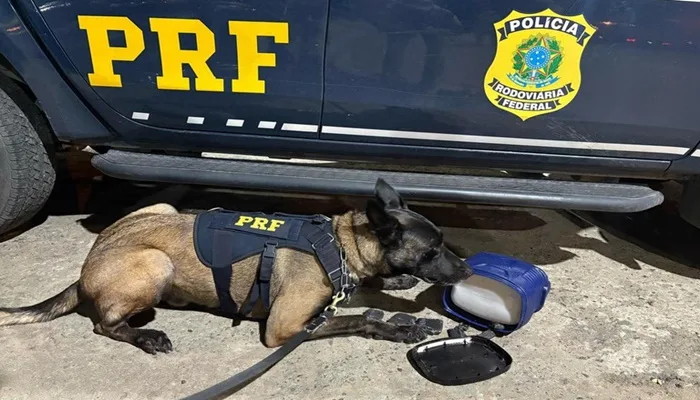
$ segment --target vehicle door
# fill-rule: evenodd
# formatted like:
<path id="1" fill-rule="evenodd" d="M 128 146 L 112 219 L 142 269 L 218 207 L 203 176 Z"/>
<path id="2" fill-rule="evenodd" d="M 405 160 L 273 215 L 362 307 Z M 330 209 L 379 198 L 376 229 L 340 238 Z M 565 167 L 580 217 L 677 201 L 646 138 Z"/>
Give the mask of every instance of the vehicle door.
<path id="1" fill-rule="evenodd" d="M 243 133 L 252 134 L 316 137 L 321 114 L 323 53 L 327 18 L 327 0 L 260 0 L 256 1 L 202 0 L 83 1 L 19 0 L 22 10 L 32 23 L 45 46 L 80 93 L 112 128 L 127 141 L 168 143 L 179 140 L 206 143 L 213 147 Z"/>
<path id="2" fill-rule="evenodd" d="M 575 155 L 629 157 L 665 160 L 680 158 L 699 142 L 700 136 L 695 100 L 700 92 L 697 66 L 700 61 L 700 3 L 679 1 L 563 0 L 500 1 L 482 0 L 331 0 L 325 76 L 326 87 L 322 135 L 324 139 L 430 146 Z"/>

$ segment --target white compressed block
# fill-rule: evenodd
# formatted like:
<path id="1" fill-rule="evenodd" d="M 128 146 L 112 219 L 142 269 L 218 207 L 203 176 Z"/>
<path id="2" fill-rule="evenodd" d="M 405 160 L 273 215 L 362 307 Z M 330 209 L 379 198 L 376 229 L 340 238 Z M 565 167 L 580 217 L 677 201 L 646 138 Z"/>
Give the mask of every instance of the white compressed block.
<path id="1" fill-rule="evenodd" d="M 452 302 L 461 309 L 468 313 L 492 322 L 507 325 L 513 325 L 517 324 L 520 318 L 522 305 L 520 296 L 517 292 L 507 285 L 492 279 L 483 276 L 473 275 L 471 277 L 453 286 L 451 293 Z"/>

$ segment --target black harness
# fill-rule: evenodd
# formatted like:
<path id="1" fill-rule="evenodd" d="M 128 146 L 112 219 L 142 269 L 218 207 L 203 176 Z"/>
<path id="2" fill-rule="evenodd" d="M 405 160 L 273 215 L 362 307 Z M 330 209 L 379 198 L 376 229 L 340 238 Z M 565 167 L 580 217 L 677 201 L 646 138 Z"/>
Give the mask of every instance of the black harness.
<path id="1" fill-rule="evenodd" d="M 221 310 L 225 315 L 237 319 L 248 314 L 261 298 L 268 312 L 270 307 L 270 283 L 277 249 L 285 247 L 314 254 L 323 267 L 333 287 L 333 295 L 325 309 L 282 346 L 259 362 L 243 371 L 206 389 L 186 397 L 185 400 L 210 400 L 234 393 L 264 373 L 303 342 L 335 315 L 338 303 L 348 299 L 355 286 L 346 268 L 345 254 L 336 241 L 330 218 L 322 215 L 297 215 L 280 213 L 266 214 L 260 212 L 246 213 L 225 210 L 218 208 L 197 215 L 194 226 L 194 245 L 199 260 L 212 270 Z M 261 254 L 257 277 L 252 288 L 249 302 L 240 311 L 230 295 L 233 263 L 256 254 Z"/>
<path id="2" fill-rule="evenodd" d="M 277 248 L 291 248 L 315 255 L 325 271 L 333 287 L 334 297 L 341 292 L 346 296 L 351 284 L 345 265 L 344 253 L 336 243 L 331 220 L 324 215 L 297 215 L 281 213 L 266 214 L 260 212 L 246 213 L 226 210 L 219 208 L 197 214 L 194 226 L 194 244 L 197 255 L 201 262 L 211 269 L 222 313 L 232 319 L 247 315 L 261 298 L 266 310 L 270 310 L 270 284 Z M 233 263 L 257 254 L 261 254 L 257 277 L 253 285 L 248 303 L 239 309 L 231 297 L 230 292 Z"/>

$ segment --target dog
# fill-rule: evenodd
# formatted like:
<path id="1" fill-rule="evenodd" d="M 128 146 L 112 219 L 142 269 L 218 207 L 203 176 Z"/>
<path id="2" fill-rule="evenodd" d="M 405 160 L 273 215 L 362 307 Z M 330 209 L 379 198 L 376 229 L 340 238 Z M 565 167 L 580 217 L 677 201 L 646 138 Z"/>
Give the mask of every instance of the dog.
<path id="1" fill-rule="evenodd" d="M 172 205 L 161 203 L 139 209 L 121 218 L 99 234 L 85 260 L 78 280 L 59 294 L 33 306 L 0 309 L 0 326 L 46 322 L 71 312 L 86 302 L 96 310 L 94 332 L 118 341 L 129 343 L 150 354 L 171 352 L 172 344 L 165 332 L 149 329 L 136 329 L 127 324 L 130 317 L 164 303 L 174 307 L 193 305 L 214 309 L 220 305 L 211 271 L 199 259 L 193 244 L 193 226 L 196 215 L 178 212 Z M 354 283 L 389 290 L 409 289 L 422 280 L 432 284 L 452 285 L 469 277 L 473 272 L 462 260 L 445 246 L 441 230 L 425 217 L 411 210 L 393 187 L 380 178 L 376 182 L 374 196 L 368 200 L 364 211 L 352 210 L 330 217 L 337 245 L 344 250 L 348 274 Z M 257 306 L 244 317 L 262 319 L 265 324 L 263 342 L 266 347 L 279 347 L 296 334 L 328 303 L 333 291 L 329 278 L 314 255 L 288 248 L 278 248 L 269 289 L 271 304 L 269 311 Z M 416 343 L 425 339 L 428 335 L 419 325 L 403 326 L 359 315 L 333 317 L 310 336 L 311 340 L 334 336 L 355 335 L 397 342 Z M 230 286 L 230 296 L 238 304 L 248 301 L 260 262 L 260 255 L 254 255 L 234 263 Z"/>

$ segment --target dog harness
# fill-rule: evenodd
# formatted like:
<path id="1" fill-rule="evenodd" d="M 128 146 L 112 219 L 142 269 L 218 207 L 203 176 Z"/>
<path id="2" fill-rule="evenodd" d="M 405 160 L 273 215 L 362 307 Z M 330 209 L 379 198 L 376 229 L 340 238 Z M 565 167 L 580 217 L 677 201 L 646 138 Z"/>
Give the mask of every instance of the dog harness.
<path id="1" fill-rule="evenodd" d="M 333 287 L 333 296 L 350 286 L 349 276 L 346 272 L 344 254 L 336 242 L 330 218 L 322 215 L 299 215 L 280 213 L 267 214 L 260 212 L 246 213 L 215 208 L 197 215 L 194 225 L 194 244 L 196 253 L 200 261 L 212 270 L 213 276 L 221 310 L 225 315 L 234 318 L 248 314 L 262 297 L 266 311 L 270 309 L 270 282 L 277 248 L 290 248 L 315 255 L 325 271 Z M 256 254 L 261 254 L 257 277 L 253 285 L 248 303 L 240 311 L 230 295 L 230 288 L 233 264 Z"/>

